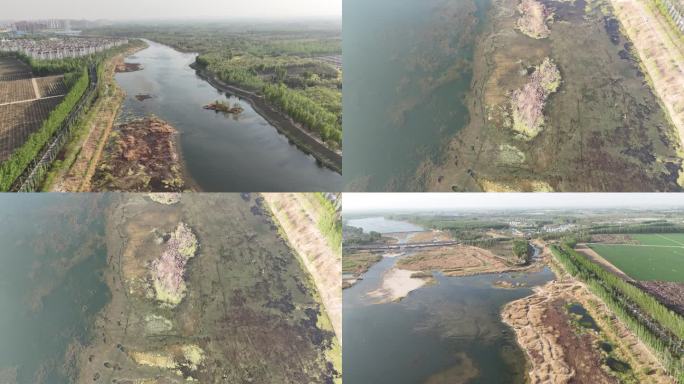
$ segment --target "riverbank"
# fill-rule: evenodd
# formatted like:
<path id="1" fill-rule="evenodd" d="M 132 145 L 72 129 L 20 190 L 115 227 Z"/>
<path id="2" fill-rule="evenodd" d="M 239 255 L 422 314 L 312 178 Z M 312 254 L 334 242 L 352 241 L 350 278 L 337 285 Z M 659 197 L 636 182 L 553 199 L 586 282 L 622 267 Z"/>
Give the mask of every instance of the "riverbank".
<path id="1" fill-rule="evenodd" d="M 514 330 L 518 344 L 525 350 L 529 364 L 528 377 L 530 383 L 567 383 L 574 382 L 615 383 L 619 382 L 634 383 L 644 382 L 657 383 L 674 383 L 651 352 L 622 324 L 602 301 L 588 291 L 585 285 L 565 273 L 553 261 L 549 260 L 559 277 L 540 288 L 536 288 L 533 295 L 504 305 L 501 315 L 503 322 Z"/>
<path id="2" fill-rule="evenodd" d="M 678 31 L 673 30 L 671 24 L 654 7 L 646 4 L 641 0 L 611 0 L 615 13 L 634 46 L 648 75 L 655 92 L 659 97 L 671 120 L 679 134 L 680 141 L 684 146 L 684 43 Z"/>
<path id="3" fill-rule="evenodd" d="M 343 249 L 342 268 L 343 277 L 342 287 L 344 289 L 350 288 L 359 281 L 363 279 L 363 275 L 375 264 L 382 260 L 387 255 L 384 255 L 367 251 L 362 251 L 358 252 L 348 251 L 346 252 L 354 252 L 345 255 Z"/>
<path id="4" fill-rule="evenodd" d="M 125 65 L 125 58 L 148 47 L 147 43 L 140 41 L 129 49 L 115 56 L 105 64 L 101 80 L 102 86 L 100 96 L 95 102 L 87 116 L 75 133 L 71 143 L 67 144 L 61 156 L 63 160 L 55 165 L 46 179 L 44 190 L 56 192 L 86 192 L 90 191 L 93 174 L 102 154 L 103 149 L 125 97 L 125 94 L 115 81 L 114 76 L 118 69 Z"/>
<path id="5" fill-rule="evenodd" d="M 194 63 L 190 65 L 196 72 L 198 76 L 206 81 L 215 88 L 220 91 L 235 95 L 247 101 L 257 113 L 265 119 L 281 133 L 284 135 L 301 150 L 315 157 L 318 162 L 328 168 L 336 172 L 341 174 L 342 170 L 342 154 L 329 148 L 320 140 L 307 131 L 305 128 L 295 122 L 289 117 L 267 103 L 263 97 L 257 94 L 223 82 L 215 77 L 212 73 L 200 68 Z"/>
<path id="6" fill-rule="evenodd" d="M 166 122 L 155 117 L 149 117 L 122 123 L 117 127 L 106 145 L 104 157 L 100 160 L 92 181 L 94 191 L 158 192 L 180 192 L 186 190 L 189 186 L 188 179 L 183 165 L 178 144 L 178 133 L 176 129 Z"/>
<path id="7" fill-rule="evenodd" d="M 308 198 L 301 194 L 275 194 L 265 193 L 263 196 L 274 218 L 279 224 L 285 238 L 299 257 L 314 281 L 339 342 L 342 343 L 342 279 L 340 265 L 341 254 L 333 249 L 319 229 L 320 218 L 311 210 L 306 209 L 306 205 L 312 202 L 303 200 Z"/>

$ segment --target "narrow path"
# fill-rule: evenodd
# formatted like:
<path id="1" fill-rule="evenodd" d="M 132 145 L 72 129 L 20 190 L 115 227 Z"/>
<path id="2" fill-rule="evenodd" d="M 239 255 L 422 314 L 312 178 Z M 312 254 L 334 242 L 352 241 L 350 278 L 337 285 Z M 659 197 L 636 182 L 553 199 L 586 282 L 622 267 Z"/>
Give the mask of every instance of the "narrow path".
<path id="1" fill-rule="evenodd" d="M 37 98 L 18 101 L 11 102 L 0 104 L 0 106 L 4 106 L 11 105 L 26 103 L 37 101 L 50 99 L 55 98 L 65 97 L 67 95 L 65 94 L 60 94 L 62 95 L 51 96 L 40 98 L 42 97 L 37 97 Z M 36 88 L 35 91 L 38 95 L 38 91 Z"/>
<path id="2" fill-rule="evenodd" d="M 40 91 L 37 84 L 36 79 L 34 76 L 31 80 L 35 95 L 35 99 L 40 99 L 41 97 Z"/>

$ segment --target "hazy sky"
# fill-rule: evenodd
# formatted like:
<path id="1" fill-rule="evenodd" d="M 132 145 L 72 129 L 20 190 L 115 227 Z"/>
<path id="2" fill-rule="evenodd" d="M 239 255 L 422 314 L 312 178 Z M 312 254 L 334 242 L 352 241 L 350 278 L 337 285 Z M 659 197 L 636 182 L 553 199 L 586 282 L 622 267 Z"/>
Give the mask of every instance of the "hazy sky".
<path id="1" fill-rule="evenodd" d="M 58 18 L 83 19 L 108 19 L 115 20 L 132 19 L 195 18 L 306 18 L 325 16 L 341 17 L 341 0 L 248 0 L 244 1 L 228 0 L 69 0 L 24 0 L 18 1 L 2 0 L 0 19 L 35 19 Z"/>
<path id="2" fill-rule="evenodd" d="M 462 209 L 485 208 L 495 209 L 536 208 L 605 208 L 618 207 L 641 208 L 667 207 L 671 206 L 684 207 L 684 194 L 638 194 L 620 193 L 616 194 L 606 193 L 579 194 L 561 193 L 527 193 L 478 194 L 460 193 L 453 194 L 447 193 L 396 193 L 392 194 L 376 193 L 343 193 L 343 209 L 347 211 L 392 210 L 402 211 L 411 210 L 444 211 Z"/>

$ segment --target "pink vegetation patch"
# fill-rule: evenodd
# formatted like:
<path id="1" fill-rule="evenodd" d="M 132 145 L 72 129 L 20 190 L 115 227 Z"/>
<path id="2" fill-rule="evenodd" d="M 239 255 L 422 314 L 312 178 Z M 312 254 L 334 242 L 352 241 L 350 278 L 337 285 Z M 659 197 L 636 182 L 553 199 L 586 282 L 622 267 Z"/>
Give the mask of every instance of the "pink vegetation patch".
<path id="1" fill-rule="evenodd" d="M 522 0 L 519 6 L 519 10 L 522 15 L 518 21 L 518 27 L 522 33 L 534 38 L 539 39 L 548 37 L 550 33 L 549 27 L 547 26 L 546 22 L 552 15 L 550 11 L 541 3 L 535 0 Z"/>
<path id="2" fill-rule="evenodd" d="M 547 57 L 542 64 L 535 69 L 528 82 L 523 88 L 514 91 L 512 95 L 512 104 L 514 125 L 514 129 L 530 137 L 536 136 L 540 131 L 543 125 L 544 119 L 543 111 L 546 101 L 550 94 L 556 91 L 560 85 L 561 79 L 560 72 L 554 63 Z"/>
<path id="3" fill-rule="evenodd" d="M 184 275 L 186 266 L 189 259 L 194 256 L 197 248 L 197 239 L 190 228 L 185 223 L 180 223 L 167 243 L 166 249 L 159 258 L 153 261 L 151 265 L 152 276 L 155 281 L 157 290 L 163 290 L 163 292 L 157 292 L 159 297 L 175 298 L 170 301 L 180 301 L 185 289 Z"/>
<path id="4" fill-rule="evenodd" d="M 155 260 L 152 264 L 153 274 L 163 289 L 171 293 L 181 293 L 184 280 L 184 273 L 187 260 L 177 252 L 169 251 L 163 252 L 160 258 Z"/>

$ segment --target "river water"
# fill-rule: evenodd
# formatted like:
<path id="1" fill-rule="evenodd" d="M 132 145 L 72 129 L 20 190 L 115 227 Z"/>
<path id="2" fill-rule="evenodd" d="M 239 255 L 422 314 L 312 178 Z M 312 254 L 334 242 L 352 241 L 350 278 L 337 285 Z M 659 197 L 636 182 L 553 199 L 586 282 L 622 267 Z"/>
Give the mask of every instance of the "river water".
<path id="1" fill-rule="evenodd" d="M 553 273 L 547 269 L 537 272 L 496 274 L 465 277 L 448 277 L 436 274 L 436 283 L 418 289 L 399 302 L 376 304 L 366 295 L 381 285 L 383 275 L 394 266 L 398 258 L 385 258 L 370 269 L 359 283 L 344 291 L 343 298 L 344 314 L 343 318 L 344 336 L 344 383 L 349 384 L 374 383 L 382 384 L 451 383 L 523 383 L 525 379 L 525 355 L 516 343 L 513 331 L 500 321 L 500 311 L 506 303 L 532 294 L 532 287 L 553 280 Z M 493 283 L 502 280 L 525 284 L 524 288 L 506 289 L 494 288 Z M 353 224 L 361 226 L 358 220 Z"/>
<path id="2" fill-rule="evenodd" d="M 405 232 L 420 231 L 424 230 L 424 228 L 409 222 L 388 219 L 386 217 L 369 217 L 347 220 L 347 224 L 354 227 L 362 228 L 365 233 L 373 231 L 380 233 Z"/>
<path id="3" fill-rule="evenodd" d="M 314 157 L 306 154 L 292 144 L 262 117 L 255 112 L 248 102 L 222 93 L 200 78 L 189 65 L 194 62 L 196 54 L 182 53 L 162 44 L 147 41 L 150 47 L 128 58 L 126 62 L 139 63 L 145 68 L 141 71 L 117 74 L 116 79 L 127 95 L 119 118 L 140 117 L 153 114 L 174 126 L 180 133 L 180 147 L 188 173 L 201 190 L 209 192 L 272 191 L 340 191 L 342 176 L 318 165 Z M 237 118 L 206 110 L 201 107 L 217 100 L 227 101 L 231 104 L 238 103 L 245 109 Z M 151 98 L 140 102 L 134 96 L 151 94 Z"/>
<path id="4" fill-rule="evenodd" d="M 104 208 L 109 197 L 105 195 L 76 194 L 72 195 L 50 194 L 0 197 L 0 210 L 4 213 L 0 224 L 0 263 L 0 346 L 0 383 L 13 383 L 15 376 L 18 383 L 63 383 L 74 382 L 69 373 L 74 373 L 74 358 L 79 345 L 86 345 L 91 336 L 89 332 L 96 315 L 112 297 L 102 278 L 107 258 L 104 236 Z"/>
<path id="5" fill-rule="evenodd" d="M 478 27 L 482 24 L 489 6 L 489 0 L 345 0 L 343 4 L 344 16 L 343 40 L 344 56 L 344 138 L 345 156 L 343 160 L 345 183 L 353 190 L 375 191 L 421 189 L 414 179 L 416 170 L 424 159 L 438 160 L 441 147 L 452 136 L 468 123 L 469 115 L 464 99 L 469 90 L 472 77 L 472 59 Z"/>

